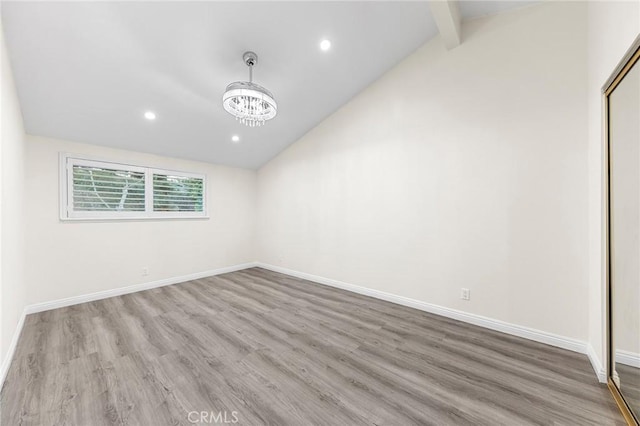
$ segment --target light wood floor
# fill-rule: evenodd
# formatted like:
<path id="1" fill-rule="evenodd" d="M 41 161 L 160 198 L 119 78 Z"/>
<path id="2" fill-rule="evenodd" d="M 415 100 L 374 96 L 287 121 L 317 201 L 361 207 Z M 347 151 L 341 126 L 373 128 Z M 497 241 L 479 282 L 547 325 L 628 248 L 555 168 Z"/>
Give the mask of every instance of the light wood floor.
<path id="1" fill-rule="evenodd" d="M 410 425 L 421 424 L 448 425 L 620 425 L 624 423 L 605 386 L 599 385 L 585 356 L 465 324 L 415 310 L 256 268 L 60 309 L 28 316 L 1 397 L 1 425 L 160 425 L 189 424 L 188 412 L 227 412 L 228 422 L 236 417 L 241 425 Z"/>

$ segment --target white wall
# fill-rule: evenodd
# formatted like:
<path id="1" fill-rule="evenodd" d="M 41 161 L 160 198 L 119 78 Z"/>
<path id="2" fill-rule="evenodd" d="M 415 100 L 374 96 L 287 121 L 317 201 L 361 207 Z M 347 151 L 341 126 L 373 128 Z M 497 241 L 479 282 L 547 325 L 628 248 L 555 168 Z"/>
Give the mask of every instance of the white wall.
<path id="1" fill-rule="evenodd" d="M 23 276 L 24 243 L 23 236 L 24 225 L 23 218 L 24 147 L 24 131 L 22 117 L 7 53 L 2 29 L 0 27 L 1 70 L 0 99 L 1 121 L 0 164 L 0 312 L 0 365 L 3 365 L 21 315 L 25 305 L 25 286 Z"/>
<path id="2" fill-rule="evenodd" d="M 20 187 L 23 159 L 21 118 L 3 41 L 2 46 L 2 145 L 0 149 L 0 246 L 2 261 L 0 268 L 0 354 L 3 358 L 24 304 L 47 301 L 241 263 L 254 260 L 252 211 L 257 196 L 259 217 L 256 250 L 258 260 L 588 341 L 604 362 L 604 305 L 602 255 L 602 143 L 600 88 L 640 30 L 640 3 L 607 1 L 586 4 L 553 2 L 466 23 L 464 44 L 452 51 L 445 51 L 438 40 L 431 41 L 259 171 L 258 194 L 253 172 L 28 136 L 26 218 L 21 222 Z M 58 218 L 58 151 L 65 151 L 163 167 L 206 172 L 210 177 L 210 221 L 63 223 Z M 22 277 L 19 230 L 27 220 L 26 249 L 29 261 Z M 472 288 L 471 302 L 457 299 L 462 286 Z M 104 247 L 99 253 L 91 252 L 99 241 Z M 141 267 L 149 267 L 150 275 L 142 278 Z"/>
<path id="3" fill-rule="evenodd" d="M 214 165 L 31 136 L 27 136 L 26 220 L 28 224 L 26 236 L 28 304 L 54 300 L 190 274 L 253 261 L 253 246 L 256 176 L 254 171 Z M 206 174 L 207 182 L 207 200 L 210 219 L 86 222 L 62 222 L 59 218 L 59 156 L 60 151 L 131 164 Z M 149 276 L 142 276 L 142 267 L 149 267 Z"/>
<path id="4" fill-rule="evenodd" d="M 261 169 L 258 175 L 258 261 L 375 289 L 581 340 L 587 339 L 587 180 L 586 5 L 582 3 L 547 3 L 465 23 L 463 45 L 446 52 L 437 38 L 425 45 Z M 461 286 L 471 288 L 471 299 L 468 303 L 459 299 Z"/>
<path id="5" fill-rule="evenodd" d="M 589 249 L 589 316 L 588 339 L 603 368 L 606 364 L 605 325 L 605 302 L 603 252 L 604 243 L 603 232 L 603 152 L 602 101 L 601 88 L 640 32 L 640 1 L 608 1 L 606 2 L 588 2 L 588 9 L 588 151 L 589 171 L 588 175 L 589 191 L 588 211 L 589 221 L 588 235 Z"/>

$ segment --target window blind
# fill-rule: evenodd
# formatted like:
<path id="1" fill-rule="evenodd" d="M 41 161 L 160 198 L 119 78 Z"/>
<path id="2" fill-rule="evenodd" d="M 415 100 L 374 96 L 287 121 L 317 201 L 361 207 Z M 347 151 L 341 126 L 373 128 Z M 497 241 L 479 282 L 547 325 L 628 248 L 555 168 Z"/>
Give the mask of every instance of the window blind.
<path id="1" fill-rule="evenodd" d="M 61 220 L 88 219 L 124 219 L 201 218 L 206 217 L 205 188 L 205 175 L 173 171 L 72 157 L 62 153 L 61 158 Z"/>
<path id="2" fill-rule="evenodd" d="M 180 176 L 167 174 L 159 174 L 153 173 L 153 208 L 155 212 L 169 211 L 192 212 L 203 212 L 203 179 L 201 178 Z"/>
<path id="3" fill-rule="evenodd" d="M 140 172 L 78 165 L 73 165 L 73 210 L 78 211 L 145 211 L 145 174 Z"/>

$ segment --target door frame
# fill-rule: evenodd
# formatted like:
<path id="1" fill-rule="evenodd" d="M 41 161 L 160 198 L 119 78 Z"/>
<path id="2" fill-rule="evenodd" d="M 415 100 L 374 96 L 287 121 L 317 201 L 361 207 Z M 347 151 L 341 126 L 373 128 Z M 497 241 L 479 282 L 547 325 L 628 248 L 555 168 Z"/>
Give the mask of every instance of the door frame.
<path id="1" fill-rule="evenodd" d="M 603 253 L 605 269 L 605 292 L 606 296 L 605 309 L 607 360 L 607 384 L 628 425 L 640 426 L 640 419 L 635 416 L 621 393 L 613 378 L 615 359 L 613 355 L 611 309 L 611 265 L 612 251 L 610 238 L 611 232 L 611 214 L 610 168 L 611 164 L 610 159 L 609 108 L 609 97 L 623 79 L 636 63 L 640 62 L 640 34 L 635 40 L 605 84 L 602 89 L 603 115 L 603 151 L 604 171 L 603 175 L 604 203 L 604 249 Z"/>

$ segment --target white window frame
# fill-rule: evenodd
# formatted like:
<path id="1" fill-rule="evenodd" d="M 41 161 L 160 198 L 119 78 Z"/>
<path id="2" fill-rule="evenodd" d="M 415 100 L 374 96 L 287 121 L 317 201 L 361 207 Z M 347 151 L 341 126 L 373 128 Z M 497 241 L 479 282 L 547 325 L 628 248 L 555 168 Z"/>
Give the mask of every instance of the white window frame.
<path id="1" fill-rule="evenodd" d="M 206 175 L 202 174 L 134 165 L 112 161 L 92 158 L 66 153 L 60 153 L 60 221 L 88 221 L 136 220 L 191 219 L 208 219 L 207 202 L 207 188 Z M 73 201 L 73 169 L 75 165 L 94 167 L 111 167 L 119 170 L 145 173 L 145 211 L 75 211 Z M 153 174 L 161 174 L 202 179 L 203 183 L 203 212 L 153 212 Z"/>

